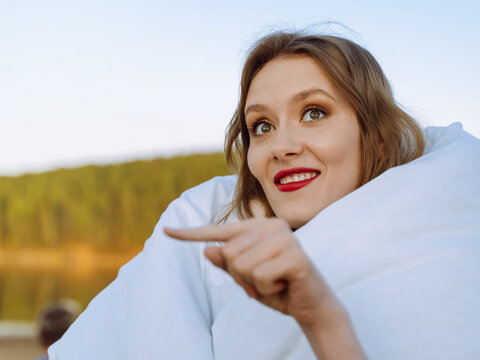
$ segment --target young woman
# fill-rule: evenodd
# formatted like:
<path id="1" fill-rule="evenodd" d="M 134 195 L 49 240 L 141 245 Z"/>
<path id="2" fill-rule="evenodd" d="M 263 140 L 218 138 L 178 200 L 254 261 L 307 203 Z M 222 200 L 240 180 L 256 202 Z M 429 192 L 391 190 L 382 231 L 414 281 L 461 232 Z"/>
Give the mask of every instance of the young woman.
<path id="1" fill-rule="evenodd" d="M 358 45 L 339 37 L 278 33 L 260 39 L 247 58 L 242 75 L 240 103 L 227 131 L 226 148 L 227 161 L 237 170 L 238 178 L 217 178 L 185 193 L 167 209 L 143 252 L 121 270 L 117 279 L 95 299 L 62 340 L 51 348 L 50 359 L 102 358 L 229 359 L 382 359 L 473 358 L 480 349 L 470 338 L 478 330 L 480 290 L 479 282 L 480 194 L 476 180 L 480 167 L 471 156 L 480 155 L 480 143 L 457 127 L 427 130 L 427 151 L 423 134 L 416 122 L 396 105 L 388 82 L 374 58 Z M 164 226 L 167 235 L 190 242 L 171 241 L 161 233 Z M 214 241 L 219 246 L 205 247 Z"/>

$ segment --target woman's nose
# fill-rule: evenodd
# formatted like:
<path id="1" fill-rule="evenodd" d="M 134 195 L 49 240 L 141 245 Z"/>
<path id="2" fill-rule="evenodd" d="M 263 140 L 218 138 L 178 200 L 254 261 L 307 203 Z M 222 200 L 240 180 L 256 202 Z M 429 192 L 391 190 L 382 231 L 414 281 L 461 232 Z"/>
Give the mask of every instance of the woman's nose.
<path id="1" fill-rule="evenodd" d="M 275 136 L 271 148 L 271 154 L 273 159 L 279 160 L 283 160 L 291 158 L 300 155 L 303 149 L 302 143 L 299 135 L 294 129 L 284 128 L 280 128 L 275 131 Z"/>

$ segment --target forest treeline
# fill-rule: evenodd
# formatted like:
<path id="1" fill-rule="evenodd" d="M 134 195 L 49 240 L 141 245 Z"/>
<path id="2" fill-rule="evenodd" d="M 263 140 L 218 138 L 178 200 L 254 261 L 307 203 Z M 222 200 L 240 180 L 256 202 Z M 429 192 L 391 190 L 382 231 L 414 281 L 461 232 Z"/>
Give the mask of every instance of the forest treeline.
<path id="1" fill-rule="evenodd" d="M 88 166 L 71 169 L 63 169 L 37 174 L 28 174 L 16 177 L 0 177 L 0 247 L 7 248 L 38 247 L 62 247 L 82 243 L 101 251 L 111 249 L 124 250 L 139 246 L 150 236 L 157 221 L 170 202 L 176 198 L 185 190 L 218 175 L 229 174 L 223 153 L 211 153 L 150 160 L 103 166 Z"/>

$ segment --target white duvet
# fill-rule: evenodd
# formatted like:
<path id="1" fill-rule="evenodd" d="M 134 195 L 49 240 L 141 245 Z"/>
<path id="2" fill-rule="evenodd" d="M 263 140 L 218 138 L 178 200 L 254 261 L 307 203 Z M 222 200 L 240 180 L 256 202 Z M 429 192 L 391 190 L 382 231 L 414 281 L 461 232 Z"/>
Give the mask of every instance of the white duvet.
<path id="1" fill-rule="evenodd" d="M 393 168 L 325 209 L 306 225 L 295 232 L 302 246 L 332 287 L 351 315 L 356 331 L 369 359 L 436 359 L 480 359 L 480 141 L 462 130 L 460 123 L 444 128 L 426 129 L 427 148 L 424 156 L 406 165 Z M 121 359 L 215 359 L 226 360 L 315 359 L 313 352 L 294 319 L 270 309 L 252 299 L 226 274 L 209 263 L 202 254 L 206 244 L 175 241 L 163 234 L 162 227 L 192 227 L 212 223 L 231 198 L 236 177 L 218 177 L 187 191 L 165 211 L 142 252 L 120 270 L 118 278 L 97 296 L 60 341 L 49 348 L 50 360 Z"/>

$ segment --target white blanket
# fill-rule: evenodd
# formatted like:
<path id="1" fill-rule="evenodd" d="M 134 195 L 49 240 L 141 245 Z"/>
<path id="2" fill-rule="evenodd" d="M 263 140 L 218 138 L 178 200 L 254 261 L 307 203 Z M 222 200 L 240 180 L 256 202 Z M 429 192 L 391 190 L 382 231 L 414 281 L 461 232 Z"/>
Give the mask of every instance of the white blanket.
<path id="1" fill-rule="evenodd" d="M 408 164 L 391 169 L 327 208 L 294 234 L 349 311 L 361 343 L 370 359 L 436 359 L 480 359 L 480 141 L 462 130 L 459 123 L 446 128 L 428 128 L 426 132 L 428 145 L 424 156 Z M 192 227 L 212 223 L 222 207 L 231 199 L 236 177 L 217 177 L 187 191 L 165 211 L 142 252 L 120 270 L 118 278 L 95 298 L 62 339 L 49 349 L 50 360 L 103 359 L 219 359 L 223 360 L 314 359 L 310 346 L 293 319 L 272 310 L 249 298 L 231 278 L 204 259 L 202 243 L 185 243 L 167 238 L 162 231 L 163 226 Z"/>

